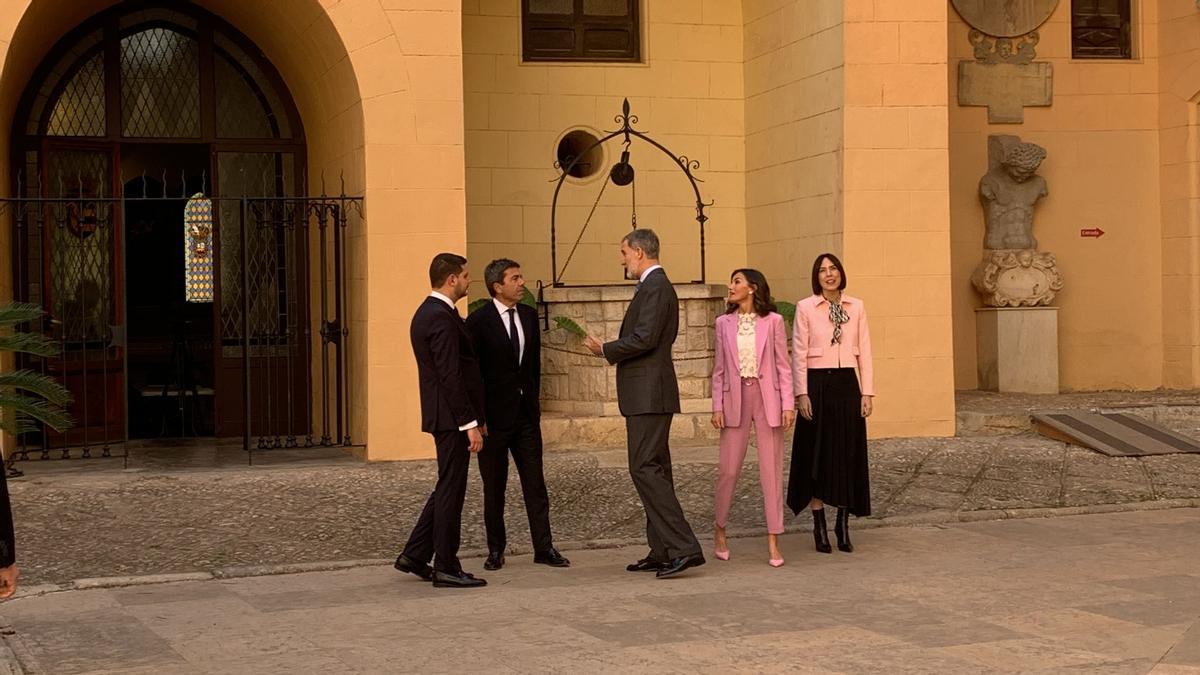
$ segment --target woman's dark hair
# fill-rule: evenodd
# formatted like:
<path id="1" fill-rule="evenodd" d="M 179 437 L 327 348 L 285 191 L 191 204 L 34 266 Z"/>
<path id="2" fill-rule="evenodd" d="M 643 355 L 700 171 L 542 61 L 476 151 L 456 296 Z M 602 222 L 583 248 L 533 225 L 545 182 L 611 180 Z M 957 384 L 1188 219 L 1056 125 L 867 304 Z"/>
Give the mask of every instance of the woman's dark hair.
<path id="1" fill-rule="evenodd" d="M 730 277 L 731 281 L 737 274 L 742 274 L 754 292 L 752 296 L 754 312 L 760 316 L 765 317 L 775 310 L 771 297 L 768 283 L 766 278 L 760 271 L 750 268 L 741 268 L 733 271 Z M 727 303 L 726 313 L 732 313 L 738 310 L 738 305 L 734 303 Z"/>
<path id="2" fill-rule="evenodd" d="M 822 253 L 816 257 L 812 267 L 811 282 L 814 296 L 822 294 L 822 288 L 819 278 L 819 271 L 823 260 L 828 258 L 838 270 L 840 274 L 840 282 L 838 288 L 839 291 L 844 290 L 847 284 L 847 279 L 845 270 L 840 260 L 833 253 Z"/>

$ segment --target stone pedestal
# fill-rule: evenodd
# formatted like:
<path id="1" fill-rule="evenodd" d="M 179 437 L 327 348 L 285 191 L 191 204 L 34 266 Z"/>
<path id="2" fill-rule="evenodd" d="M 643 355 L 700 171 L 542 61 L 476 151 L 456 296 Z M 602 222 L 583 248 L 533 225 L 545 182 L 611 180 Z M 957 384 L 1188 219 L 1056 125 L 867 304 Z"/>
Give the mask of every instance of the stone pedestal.
<path id="1" fill-rule="evenodd" d="M 543 289 L 543 298 L 547 305 L 551 330 L 543 335 L 542 370 L 542 407 L 544 411 L 591 416 L 619 416 L 615 378 L 616 368 L 586 350 L 580 338 L 556 327 L 555 317 L 566 316 L 603 342 L 618 338 L 623 316 L 634 293 L 633 285 L 617 286 Z M 711 412 L 710 380 L 714 347 L 713 324 L 717 315 L 724 310 L 727 288 L 717 285 L 687 284 L 675 286 L 679 299 L 679 330 L 673 350 L 683 412 Z"/>
<path id="2" fill-rule="evenodd" d="M 977 356 L 979 388 L 986 391 L 1059 394 L 1058 349 L 1058 307 L 987 308 L 976 309 Z"/>

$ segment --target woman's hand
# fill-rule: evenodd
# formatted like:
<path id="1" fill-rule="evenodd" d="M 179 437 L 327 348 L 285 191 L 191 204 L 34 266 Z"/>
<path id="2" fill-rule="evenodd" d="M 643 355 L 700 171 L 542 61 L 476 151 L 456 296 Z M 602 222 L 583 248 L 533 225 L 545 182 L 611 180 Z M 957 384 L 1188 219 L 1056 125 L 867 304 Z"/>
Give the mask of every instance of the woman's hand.
<path id="1" fill-rule="evenodd" d="M 813 414 L 810 396 L 803 394 L 797 397 L 797 409 L 801 417 L 810 421 L 813 419 Z"/>
<path id="2" fill-rule="evenodd" d="M 869 417 L 873 411 L 873 397 L 871 396 L 863 395 L 861 401 L 861 416 L 865 418 Z"/>
<path id="3" fill-rule="evenodd" d="M 714 412 L 711 418 L 711 422 L 713 427 L 718 430 L 722 430 L 725 428 L 725 424 L 723 412 Z"/>
<path id="4" fill-rule="evenodd" d="M 791 429 L 794 423 L 796 414 L 794 410 L 784 410 L 782 414 L 783 428 L 785 431 Z"/>

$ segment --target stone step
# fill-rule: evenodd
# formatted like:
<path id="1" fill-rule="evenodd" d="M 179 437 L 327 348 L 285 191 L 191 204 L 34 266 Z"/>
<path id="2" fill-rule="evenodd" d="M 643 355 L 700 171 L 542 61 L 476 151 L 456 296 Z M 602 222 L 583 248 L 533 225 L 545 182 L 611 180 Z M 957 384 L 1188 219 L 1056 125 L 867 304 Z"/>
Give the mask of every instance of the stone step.
<path id="1" fill-rule="evenodd" d="M 1042 410 L 986 409 L 963 409 L 961 405 L 956 415 L 956 436 L 986 436 L 1027 433 L 1034 430 L 1032 414 Z M 1167 426 L 1180 433 L 1195 436 L 1200 429 L 1200 405 L 1178 405 L 1146 404 L 1105 407 L 1087 407 L 1087 412 L 1106 413 L 1127 413 Z"/>

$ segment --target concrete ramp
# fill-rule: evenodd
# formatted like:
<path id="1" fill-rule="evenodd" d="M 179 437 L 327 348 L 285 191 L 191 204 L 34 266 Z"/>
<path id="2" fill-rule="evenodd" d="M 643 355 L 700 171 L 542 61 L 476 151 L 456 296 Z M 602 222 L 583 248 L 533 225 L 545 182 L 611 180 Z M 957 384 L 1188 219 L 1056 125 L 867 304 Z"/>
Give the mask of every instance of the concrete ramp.
<path id="1" fill-rule="evenodd" d="M 1041 435 L 1057 440 L 1089 448 L 1110 456 L 1138 456 L 1183 453 L 1200 453 L 1200 442 L 1137 416 L 1125 413 L 1099 413 L 1076 411 L 1036 413 L 1032 415 L 1036 431 Z"/>

